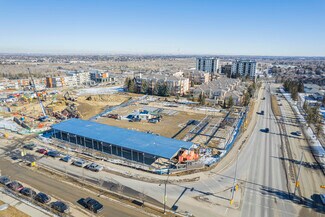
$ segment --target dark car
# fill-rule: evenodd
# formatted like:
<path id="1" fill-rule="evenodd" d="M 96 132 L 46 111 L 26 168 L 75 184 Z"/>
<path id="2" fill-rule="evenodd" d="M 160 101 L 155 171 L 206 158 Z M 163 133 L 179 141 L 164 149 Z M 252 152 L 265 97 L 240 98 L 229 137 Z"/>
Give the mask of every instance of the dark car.
<path id="1" fill-rule="evenodd" d="M 20 192 L 22 194 L 26 196 L 34 198 L 36 195 L 36 193 L 33 189 L 26 187 L 27 188 L 23 188 Z"/>
<path id="2" fill-rule="evenodd" d="M 54 157 L 52 158 L 60 157 L 61 153 L 60 155 L 60 152 L 53 150 L 47 152 L 47 156 Z"/>
<path id="3" fill-rule="evenodd" d="M 0 184 L 6 185 L 10 183 L 12 181 L 6 176 L 0 176 Z"/>
<path id="4" fill-rule="evenodd" d="M 265 128 L 264 131 L 265 133 L 269 133 L 269 128 Z"/>
<path id="5" fill-rule="evenodd" d="M 31 150 L 35 150 L 33 149 L 37 146 L 34 144 L 26 144 L 28 145 L 24 145 L 23 148 L 26 149 Z"/>
<path id="6" fill-rule="evenodd" d="M 57 201 L 52 203 L 51 204 L 51 208 L 61 213 L 68 213 L 70 209 L 68 205 L 65 203 L 61 201 Z"/>
<path id="7" fill-rule="evenodd" d="M 65 156 L 59 159 L 62 161 L 66 162 L 70 162 L 72 158 L 70 158 L 72 157 L 68 155 L 66 156 Z"/>
<path id="8" fill-rule="evenodd" d="M 103 209 L 103 205 L 96 200 L 89 197 L 85 199 L 84 198 L 84 202 L 85 208 L 86 208 L 92 211 L 92 212 L 97 213 L 101 212 Z"/>
<path id="9" fill-rule="evenodd" d="M 40 149 L 38 149 L 37 152 L 43 154 L 47 154 L 48 151 L 46 149 L 42 148 Z"/>
<path id="10" fill-rule="evenodd" d="M 292 134 L 297 136 L 301 136 L 303 134 L 299 131 L 295 131 L 297 132 L 292 132 Z"/>
<path id="11" fill-rule="evenodd" d="M 39 202 L 44 204 L 49 202 L 51 201 L 51 197 L 44 193 L 41 192 L 39 193 L 35 196 L 35 200 Z"/>
<path id="12" fill-rule="evenodd" d="M 7 183 L 7 187 L 14 191 L 17 191 L 18 192 L 24 188 L 23 185 L 16 181 L 14 181 L 10 182 L 8 185 Z"/>

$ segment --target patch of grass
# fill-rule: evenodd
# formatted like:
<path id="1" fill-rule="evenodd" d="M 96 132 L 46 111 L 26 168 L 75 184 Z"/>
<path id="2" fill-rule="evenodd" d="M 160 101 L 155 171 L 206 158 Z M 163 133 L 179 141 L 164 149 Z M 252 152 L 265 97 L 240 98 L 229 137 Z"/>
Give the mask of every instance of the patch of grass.
<path id="1" fill-rule="evenodd" d="M 271 98 L 271 107 L 273 112 L 275 116 L 281 116 L 281 113 L 280 108 L 278 104 L 276 96 L 272 95 Z"/>
<path id="2" fill-rule="evenodd" d="M 12 216 L 17 217 L 28 217 L 30 216 L 26 214 L 15 208 L 16 207 L 9 206 L 8 209 L 4 210 L 5 211 L 0 211 L 0 217 L 14 217 Z M 0 206 L 4 204 L 4 202 L 2 201 L 0 201 Z"/>

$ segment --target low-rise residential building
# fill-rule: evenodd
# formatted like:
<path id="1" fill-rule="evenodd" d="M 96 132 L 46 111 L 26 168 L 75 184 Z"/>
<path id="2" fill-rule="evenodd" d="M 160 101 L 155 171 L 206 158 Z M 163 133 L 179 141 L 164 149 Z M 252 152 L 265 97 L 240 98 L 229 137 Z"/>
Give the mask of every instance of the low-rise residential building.
<path id="1" fill-rule="evenodd" d="M 78 86 L 87 84 L 90 80 L 90 73 L 88 72 L 74 71 L 70 71 L 66 73 L 68 78 L 65 80 L 70 80 L 71 84 L 71 86 Z"/>
<path id="2" fill-rule="evenodd" d="M 231 75 L 231 73 L 232 65 L 228 64 L 227 64 L 221 67 L 221 74 L 230 75 Z"/>
<path id="3" fill-rule="evenodd" d="M 243 94 L 243 89 L 245 89 L 246 88 L 240 84 L 242 84 L 240 80 L 238 79 L 233 79 L 222 76 L 217 79 L 201 85 L 194 89 L 192 93 L 194 98 L 199 98 L 199 95 L 203 93 L 204 93 L 205 97 L 214 101 L 218 104 L 223 104 L 225 99 L 226 100 L 231 96 L 233 97 L 234 103 L 235 105 L 239 105 L 241 103 Z"/>
<path id="4" fill-rule="evenodd" d="M 46 78 L 46 86 L 47 88 L 51 88 L 64 87 L 65 85 L 65 81 L 66 83 L 65 77 L 53 77 L 49 76 L 47 77 Z"/>
<path id="5" fill-rule="evenodd" d="M 169 90 L 170 95 L 184 95 L 188 93 L 189 89 L 189 78 L 180 77 L 163 75 L 161 74 L 151 74 L 143 75 L 140 73 L 139 75 L 135 76 L 135 80 L 138 87 L 140 89 L 144 81 L 145 82 L 146 82 L 148 86 L 148 92 L 150 93 L 154 93 L 154 89 L 158 86 L 164 84 L 166 84 Z"/>
<path id="6" fill-rule="evenodd" d="M 114 77 L 112 76 L 110 76 L 109 72 L 105 72 L 96 70 L 90 72 L 90 79 L 96 82 L 97 83 L 103 83 L 110 82 L 114 82 Z"/>
<path id="7" fill-rule="evenodd" d="M 31 86 L 30 79 L 2 79 L 4 80 L 0 81 L 0 89 L 6 90 L 4 89 L 10 89 L 17 90 L 26 88 Z M 45 87 L 46 79 L 42 78 L 35 78 L 34 81 L 37 90 L 46 88 Z"/>
<path id="8" fill-rule="evenodd" d="M 194 82 L 194 84 L 198 85 L 202 84 L 207 83 L 211 80 L 211 74 L 206 72 L 198 71 L 195 70 L 190 72 L 186 75 L 184 76 L 187 77 L 190 79 L 190 82 Z"/>

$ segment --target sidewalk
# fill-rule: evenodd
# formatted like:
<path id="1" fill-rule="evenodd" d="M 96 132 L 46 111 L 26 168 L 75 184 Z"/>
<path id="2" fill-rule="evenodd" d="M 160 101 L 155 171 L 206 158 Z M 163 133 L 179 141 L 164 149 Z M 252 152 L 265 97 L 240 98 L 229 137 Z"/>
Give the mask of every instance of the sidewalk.
<path id="1" fill-rule="evenodd" d="M 27 204 L 22 201 L 16 199 L 3 193 L 4 192 L 0 192 L 0 201 L 4 201 L 3 202 L 26 214 L 26 216 L 38 217 L 42 217 L 51 216 Z M 16 211 L 15 213 L 8 213 L 13 215 L 11 216 L 15 216 L 17 215 Z M 0 212 L 0 217 L 1 215 L 1 210 Z M 20 216 L 24 216 L 23 214 Z"/>

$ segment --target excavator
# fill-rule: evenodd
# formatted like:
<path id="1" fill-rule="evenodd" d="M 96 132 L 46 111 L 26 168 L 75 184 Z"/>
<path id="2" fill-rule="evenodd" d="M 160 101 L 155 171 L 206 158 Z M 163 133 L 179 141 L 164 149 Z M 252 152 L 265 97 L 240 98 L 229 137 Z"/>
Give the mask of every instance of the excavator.
<path id="1" fill-rule="evenodd" d="M 64 95 L 65 100 L 74 101 L 72 102 L 76 101 L 76 98 L 72 97 L 71 96 L 69 92 L 67 91 Z"/>

